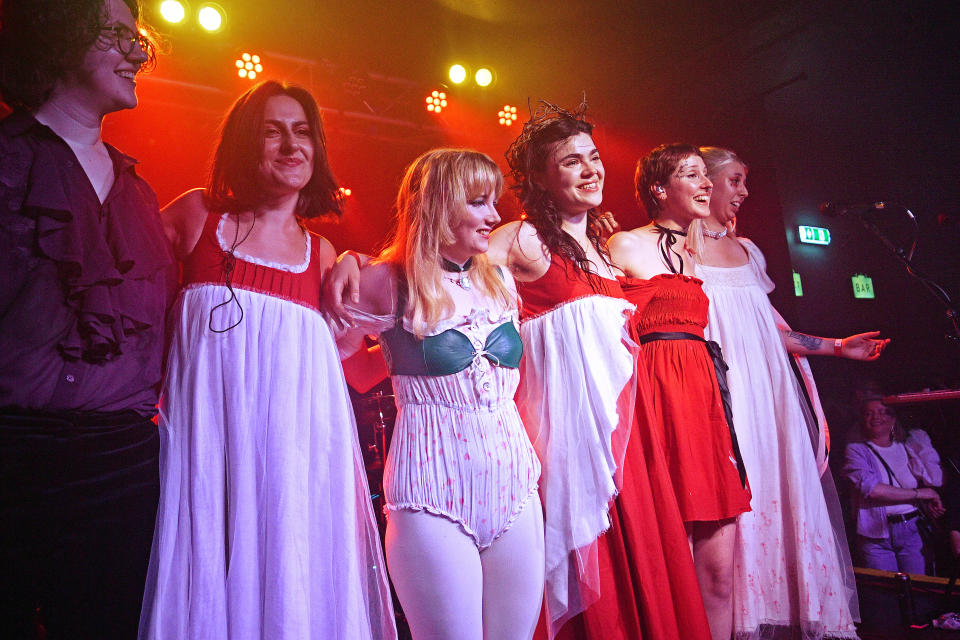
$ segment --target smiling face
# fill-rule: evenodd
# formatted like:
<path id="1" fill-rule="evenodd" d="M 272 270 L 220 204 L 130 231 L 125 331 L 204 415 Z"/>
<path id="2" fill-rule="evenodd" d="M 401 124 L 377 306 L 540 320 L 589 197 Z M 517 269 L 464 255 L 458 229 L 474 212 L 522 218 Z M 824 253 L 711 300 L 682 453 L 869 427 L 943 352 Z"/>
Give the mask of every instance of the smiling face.
<path id="1" fill-rule="evenodd" d="M 564 140 L 557 142 L 549 155 L 540 179 L 542 185 L 559 211 L 566 216 L 578 215 L 598 206 L 602 203 L 604 176 L 604 167 L 592 138 L 589 134 L 581 132 Z"/>
<path id="2" fill-rule="evenodd" d="M 468 198 L 463 211 L 455 222 L 451 225 L 454 241 L 441 249 L 441 254 L 449 260 L 461 265 L 471 257 L 486 252 L 489 245 L 489 234 L 501 219 L 496 209 L 496 199 L 497 195 L 493 185 L 488 185 L 484 192 L 475 194 Z"/>
<path id="3" fill-rule="evenodd" d="M 651 188 L 655 197 L 660 203 L 660 218 L 669 217 L 684 226 L 696 218 L 707 218 L 710 214 L 710 206 L 712 183 L 706 176 L 706 168 L 701 156 L 693 154 L 682 159 L 664 184 L 656 183 Z"/>
<path id="4" fill-rule="evenodd" d="M 264 190 L 271 195 L 286 195 L 297 193 L 307 185 L 312 178 L 315 146 L 313 133 L 302 105 L 295 99 L 287 95 L 274 95 L 267 100 L 264 108 L 263 131 L 263 146 L 259 166 L 259 176 Z"/>
<path id="5" fill-rule="evenodd" d="M 863 405 L 863 433 L 867 439 L 883 446 L 890 444 L 896 421 L 896 415 L 893 409 L 885 405 L 879 400 L 870 400 Z"/>
<path id="6" fill-rule="evenodd" d="M 723 165 L 711 178 L 713 189 L 710 200 L 710 208 L 711 214 L 720 224 L 725 224 L 736 217 L 743 202 L 749 195 L 746 185 L 747 177 L 747 169 L 743 163 L 734 160 Z"/>
<path id="7" fill-rule="evenodd" d="M 137 103 L 135 76 L 148 58 L 139 42 L 123 44 L 130 47 L 129 54 L 122 53 L 118 44 L 118 34 L 128 39 L 138 36 L 137 25 L 127 5 L 121 0 L 106 0 L 104 29 L 85 54 L 80 66 L 59 83 L 55 91 L 68 96 L 81 107 L 98 118 L 112 112 L 136 107 Z"/>

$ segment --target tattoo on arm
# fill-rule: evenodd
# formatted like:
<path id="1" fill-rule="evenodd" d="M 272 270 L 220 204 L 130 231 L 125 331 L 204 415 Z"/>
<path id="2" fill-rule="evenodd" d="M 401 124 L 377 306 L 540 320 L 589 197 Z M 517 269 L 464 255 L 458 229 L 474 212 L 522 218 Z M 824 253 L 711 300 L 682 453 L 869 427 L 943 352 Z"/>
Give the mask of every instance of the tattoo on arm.
<path id="1" fill-rule="evenodd" d="M 817 351 L 823 342 L 822 338 L 809 335 L 794 331 L 790 331 L 788 334 L 789 337 L 795 340 L 804 348 L 811 351 Z"/>

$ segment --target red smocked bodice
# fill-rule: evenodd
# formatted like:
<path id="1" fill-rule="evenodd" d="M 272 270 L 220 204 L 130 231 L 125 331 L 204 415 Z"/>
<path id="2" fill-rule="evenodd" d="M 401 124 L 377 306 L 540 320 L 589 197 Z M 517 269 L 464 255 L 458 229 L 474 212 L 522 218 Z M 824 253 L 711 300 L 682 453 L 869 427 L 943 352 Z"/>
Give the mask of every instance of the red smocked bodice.
<path id="1" fill-rule="evenodd" d="M 265 294 L 291 301 L 315 309 L 319 309 L 322 269 L 319 253 L 320 243 L 316 236 L 309 240 L 309 251 L 301 265 L 288 266 L 257 262 L 242 258 L 242 246 L 235 251 L 236 256 L 231 281 L 232 287 Z M 217 233 L 221 218 L 220 214 L 209 214 L 197 244 L 183 264 L 183 287 L 188 287 L 206 284 L 225 285 L 225 257 L 229 242 L 222 246 Z"/>
<path id="2" fill-rule="evenodd" d="M 703 337 L 708 318 L 709 301 L 702 289 L 702 281 L 694 277 L 675 274 L 661 274 L 649 279 L 643 279 L 630 277 L 618 278 L 627 299 L 638 307 L 633 317 L 633 322 L 637 335 L 641 335 L 652 332 L 686 332 Z"/>
<path id="3" fill-rule="evenodd" d="M 551 258 L 551 263 L 546 273 L 536 280 L 528 282 L 516 281 L 517 289 L 522 301 L 521 319 L 525 319 L 545 313 L 560 305 L 576 299 L 594 295 L 601 295 L 622 299 L 624 294 L 618 281 L 598 276 L 591 278 L 576 267 L 569 259 L 554 253 Z"/>

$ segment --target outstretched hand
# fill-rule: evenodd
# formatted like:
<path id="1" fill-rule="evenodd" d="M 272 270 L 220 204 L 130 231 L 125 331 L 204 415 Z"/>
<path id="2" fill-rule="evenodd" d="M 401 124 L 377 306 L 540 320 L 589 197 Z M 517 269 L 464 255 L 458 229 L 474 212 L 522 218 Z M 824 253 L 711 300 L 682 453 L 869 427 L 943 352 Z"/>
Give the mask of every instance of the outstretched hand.
<path id="1" fill-rule="evenodd" d="M 873 331 L 853 335 L 843 339 L 841 351 L 842 356 L 851 359 L 865 361 L 872 361 L 878 359 L 885 348 L 889 343 L 891 339 L 876 339 L 880 335 L 880 331 Z"/>

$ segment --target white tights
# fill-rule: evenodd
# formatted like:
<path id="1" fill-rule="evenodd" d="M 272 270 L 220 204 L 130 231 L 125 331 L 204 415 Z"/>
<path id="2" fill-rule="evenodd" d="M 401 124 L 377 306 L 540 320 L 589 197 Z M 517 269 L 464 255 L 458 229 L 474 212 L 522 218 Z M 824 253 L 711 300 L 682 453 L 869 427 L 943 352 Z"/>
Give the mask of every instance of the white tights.
<path id="1" fill-rule="evenodd" d="M 538 620 L 543 595 L 544 555 L 542 508 L 536 492 L 510 528 L 487 549 L 479 551 L 471 538 L 464 534 L 458 525 L 445 518 L 425 512 L 390 511 L 385 541 L 389 572 L 415 640 L 527 640 L 531 638 Z"/>

